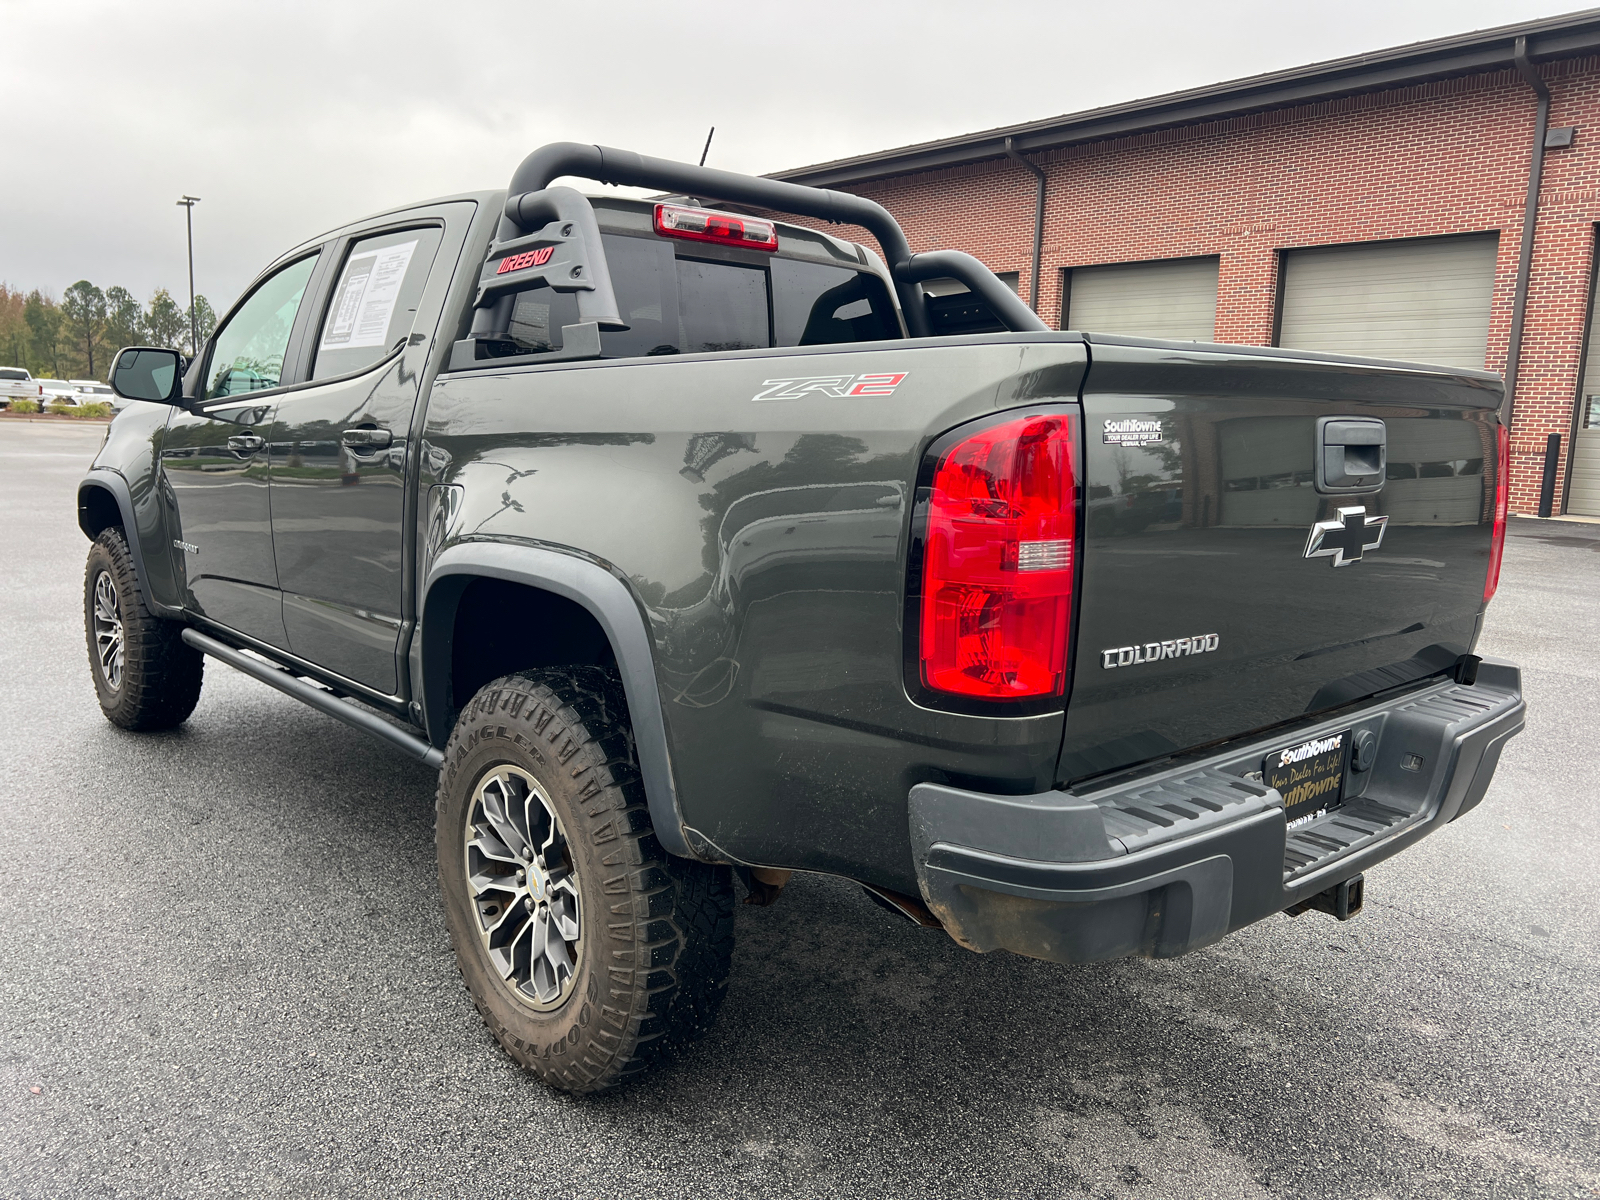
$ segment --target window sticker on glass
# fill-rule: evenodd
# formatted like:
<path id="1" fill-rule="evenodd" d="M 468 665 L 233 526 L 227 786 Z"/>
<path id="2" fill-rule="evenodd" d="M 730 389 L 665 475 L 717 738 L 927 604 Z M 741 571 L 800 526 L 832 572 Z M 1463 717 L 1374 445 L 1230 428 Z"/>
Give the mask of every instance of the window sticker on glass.
<path id="1" fill-rule="evenodd" d="M 357 255 L 348 260 L 332 303 L 319 350 L 341 350 L 384 345 L 406 271 L 418 243 L 415 240 Z"/>

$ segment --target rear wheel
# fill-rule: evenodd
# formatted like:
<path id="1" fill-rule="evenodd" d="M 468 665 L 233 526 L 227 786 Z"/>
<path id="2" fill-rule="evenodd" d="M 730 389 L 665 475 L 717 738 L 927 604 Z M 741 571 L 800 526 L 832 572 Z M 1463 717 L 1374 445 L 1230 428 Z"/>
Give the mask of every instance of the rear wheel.
<path id="1" fill-rule="evenodd" d="M 511 1055 L 555 1087 L 577 1092 L 601 1091 L 643 1071 L 666 1047 L 706 1031 L 721 1005 L 731 965 L 734 899 L 729 869 L 676 858 L 663 851 L 650 825 L 620 685 L 613 674 L 594 667 L 526 672 L 487 684 L 462 713 L 446 749 L 437 802 L 438 860 L 448 922 L 462 976 L 493 1035 Z"/>
<path id="2" fill-rule="evenodd" d="M 114 526 L 102 531 L 90 548 L 85 575 L 85 629 L 91 674 L 101 709 L 110 721 L 129 730 L 146 731 L 172 728 L 185 721 L 197 705 L 203 680 L 203 655 L 181 641 L 182 625 L 153 615 L 146 605 L 123 530 Z"/>

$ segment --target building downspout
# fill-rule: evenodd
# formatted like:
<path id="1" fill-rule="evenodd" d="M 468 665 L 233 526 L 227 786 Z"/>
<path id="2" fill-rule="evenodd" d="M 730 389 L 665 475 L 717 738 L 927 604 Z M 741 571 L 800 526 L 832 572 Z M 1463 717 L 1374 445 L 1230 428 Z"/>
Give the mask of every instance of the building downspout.
<path id="1" fill-rule="evenodd" d="M 1517 37 L 1512 62 L 1538 98 L 1537 114 L 1531 151 L 1529 177 L 1505 371 L 1505 396 L 1502 421 L 1510 428 L 1512 419 L 1538 211 L 1545 143 L 1548 130 L 1551 96 L 1549 89 L 1528 59 L 1526 37 Z"/>
<path id="2" fill-rule="evenodd" d="M 1036 196 L 1036 208 L 1033 243 L 1029 306 L 1037 313 L 1039 304 L 1039 292 L 1047 176 L 1045 170 L 1015 151 L 1012 137 L 1006 136 L 1004 144 L 1006 156 L 1034 175 L 1037 181 Z"/>

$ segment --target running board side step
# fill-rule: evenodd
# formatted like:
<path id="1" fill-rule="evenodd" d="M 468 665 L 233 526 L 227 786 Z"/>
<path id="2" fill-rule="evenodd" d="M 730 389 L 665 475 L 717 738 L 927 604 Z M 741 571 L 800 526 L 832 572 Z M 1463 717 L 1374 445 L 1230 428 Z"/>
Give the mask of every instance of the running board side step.
<path id="1" fill-rule="evenodd" d="M 269 665 L 190 628 L 184 628 L 181 639 L 190 646 L 328 715 L 391 745 L 416 760 L 434 769 L 440 768 L 444 761 L 443 753 L 423 740 L 356 704 L 304 681 L 286 670 Z"/>

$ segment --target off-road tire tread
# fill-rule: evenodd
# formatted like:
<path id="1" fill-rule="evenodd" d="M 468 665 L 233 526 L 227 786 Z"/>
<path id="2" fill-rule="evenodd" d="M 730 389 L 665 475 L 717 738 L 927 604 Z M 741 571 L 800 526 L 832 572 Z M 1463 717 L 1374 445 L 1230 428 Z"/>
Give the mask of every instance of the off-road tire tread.
<path id="1" fill-rule="evenodd" d="M 498 736 L 555 750 L 581 796 L 589 844 L 607 864 L 626 868 L 605 880 L 609 911 L 585 914 L 585 957 L 603 948 L 612 957 L 588 975 L 591 985 L 604 974 L 606 995 L 596 986 L 564 1005 L 585 1004 L 594 1014 L 574 1044 L 534 1045 L 517 1038 L 474 984 L 466 956 L 477 948 L 456 945 L 457 964 L 475 1004 L 493 1036 L 512 1057 L 556 1087 L 573 1092 L 598 1092 L 639 1075 L 669 1048 L 694 1040 L 711 1026 L 726 994 L 733 947 L 734 896 L 730 869 L 671 856 L 659 844 L 649 818 L 624 693 L 614 672 L 590 666 L 529 670 L 495 680 L 480 690 L 460 715 L 447 746 L 435 803 L 440 830 L 460 812 L 451 802 L 454 790 L 473 786 L 460 767 L 482 738 Z M 595 937 L 597 918 L 603 918 L 608 937 Z M 581 833 L 566 820 L 569 841 Z"/>
<path id="2" fill-rule="evenodd" d="M 100 533 L 90 548 L 85 575 L 85 633 L 91 674 L 103 713 L 115 725 L 135 732 L 172 729 L 186 720 L 198 704 L 203 684 L 204 656 L 182 641 L 183 623 L 156 616 L 147 606 L 123 528 L 112 525 Z M 102 687 L 91 616 L 94 582 L 102 568 L 110 571 L 121 609 L 124 640 L 124 666 L 122 686 L 115 694 Z"/>

